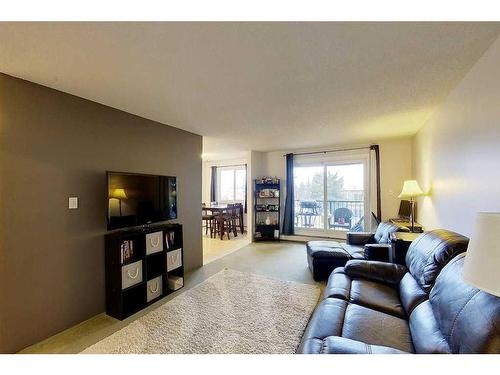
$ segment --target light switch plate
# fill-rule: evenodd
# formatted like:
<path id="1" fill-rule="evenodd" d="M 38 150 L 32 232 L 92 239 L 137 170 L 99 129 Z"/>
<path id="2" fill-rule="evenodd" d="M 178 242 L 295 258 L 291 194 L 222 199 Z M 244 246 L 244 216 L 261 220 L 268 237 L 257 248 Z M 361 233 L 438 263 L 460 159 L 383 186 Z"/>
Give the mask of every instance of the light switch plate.
<path id="1" fill-rule="evenodd" d="M 77 209 L 78 207 L 78 197 L 69 197 L 68 206 L 69 209 Z"/>

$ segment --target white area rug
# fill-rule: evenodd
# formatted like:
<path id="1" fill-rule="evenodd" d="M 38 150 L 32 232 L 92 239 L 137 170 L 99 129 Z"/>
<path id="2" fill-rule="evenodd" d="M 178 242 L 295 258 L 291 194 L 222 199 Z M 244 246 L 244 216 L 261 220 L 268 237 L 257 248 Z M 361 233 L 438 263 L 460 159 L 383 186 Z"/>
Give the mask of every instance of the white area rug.
<path id="1" fill-rule="evenodd" d="M 160 307 L 138 319 L 119 331 L 84 350 L 82 353 L 215 353 L 239 354 L 294 353 L 310 316 L 319 298 L 320 290 L 317 286 L 279 280 L 258 275 L 225 269 L 193 288 L 186 291 Z"/>

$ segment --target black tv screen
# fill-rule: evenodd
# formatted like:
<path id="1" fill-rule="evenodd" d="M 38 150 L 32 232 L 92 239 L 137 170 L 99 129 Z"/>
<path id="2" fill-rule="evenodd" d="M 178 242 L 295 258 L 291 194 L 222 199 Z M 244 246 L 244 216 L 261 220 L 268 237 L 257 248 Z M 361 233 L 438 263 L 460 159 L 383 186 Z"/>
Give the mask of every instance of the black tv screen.
<path id="1" fill-rule="evenodd" d="M 107 186 L 108 190 L 107 199 L 108 206 L 107 213 L 107 226 L 108 230 L 146 224 L 173 219 L 177 219 L 177 189 L 176 178 L 177 177 L 116 172 L 107 172 Z"/>

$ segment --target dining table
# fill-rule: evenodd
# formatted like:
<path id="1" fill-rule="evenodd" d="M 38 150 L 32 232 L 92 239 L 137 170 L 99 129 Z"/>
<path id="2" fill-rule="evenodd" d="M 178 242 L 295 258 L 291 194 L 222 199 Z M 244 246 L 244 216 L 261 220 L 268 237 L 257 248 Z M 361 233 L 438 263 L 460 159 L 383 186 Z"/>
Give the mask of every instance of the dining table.
<path id="1" fill-rule="evenodd" d="M 218 203 L 218 204 L 211 203 L 202 207 L 203 214 L 213 213 L 214 214 L 221 225 L 223 221 L 223 215 L 227 213 L 228 208 L 227 204 Z M 239 214 L 240 218 L 239 223 L 240 230 L 242 234 L 244 233 L 243 216 L 243 205 L 240 206 Z M 223 230 L 220 234 L 221 239 L 223 239 Z"/>

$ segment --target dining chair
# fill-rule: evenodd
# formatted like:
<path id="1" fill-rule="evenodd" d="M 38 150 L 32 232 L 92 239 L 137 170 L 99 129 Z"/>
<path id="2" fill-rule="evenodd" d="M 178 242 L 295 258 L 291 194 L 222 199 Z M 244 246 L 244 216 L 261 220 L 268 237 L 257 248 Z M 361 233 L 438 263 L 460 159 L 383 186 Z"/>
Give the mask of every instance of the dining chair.
<path id="1" fill-rule="evenodd" d="M 239 227 L 242 235 L 244 232 L 244 225 L 243 221 L 244 219 L 243 204 L 241 203 L 236 203 L 235 205 L 236 209 L 235 218 L 235 224 L 237 228 Z"/>
<path id="2" fill-rule="evenodd" d="M 229 214 L 230 229 L 233 233 L 236 238 L 237 236 L 237 224 L 239 221 L 239 212 L 240 208 L 237 202 L 236 204 L 232 204 L 229 209 L 228 216 Z"/>
<path id="3" fill-rule="evenodd" d="M 222 212 L 222 216 L 219 221 L 220 225 L 221 234 L 221 239 L 223 239 L 224 234 L 227 234 L 228 241 L 230 238 L 230 234 L 231 230 L 236 236 L 235 230 L 234 219 L 234 204 L 227 204 L 227 208 L 223 214 Z"/>
<path id="4" fill-rule="evenodd" d="M 214 234 L 214 219 L 215 217 L 213 213 L 208 213 L 211 211 L 210 210 L 206 208 L 206 204 L 202 202 L 202 222 L 206 224 L 202 224 L 202 228 L 205 227 L 205 235 L 207 235 L 209 230 L 210 230 L 210 237 L 212 238 Z"/>
<path id="5" fill-rule="evenodd" d="M 220 239 L 223 240 L 223 237 L 226 232 L 229 240 L 229 232 L 227 229 L 228 224 L 227 219 L 227 209 L 225 213 L 220 211 L 214 212 L 214 224 L 215 237 L 221 236 L 220 237 Z"/>

